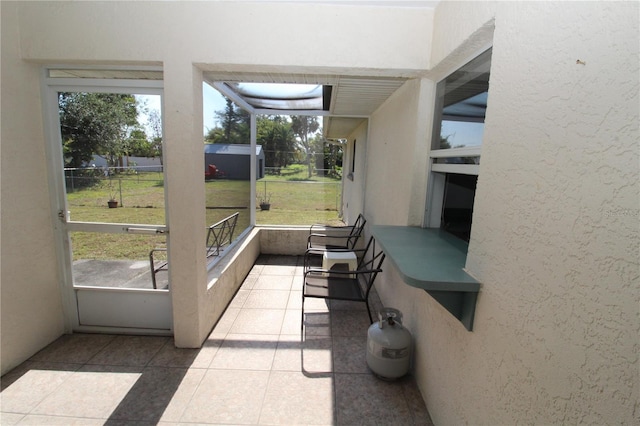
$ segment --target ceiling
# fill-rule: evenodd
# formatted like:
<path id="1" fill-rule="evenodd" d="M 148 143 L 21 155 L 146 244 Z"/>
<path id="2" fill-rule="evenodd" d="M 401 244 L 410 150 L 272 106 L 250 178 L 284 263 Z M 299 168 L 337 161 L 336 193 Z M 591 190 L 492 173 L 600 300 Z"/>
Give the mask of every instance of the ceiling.
<path id="1" fill-rule="evenodd" d="M 318 115 L 323 115 L 323 132 L 327 139 L 344 139 L 369 116 L 393 93 L 409 78 L 378 76 L 351 76 L 328 74 L 316 74 L 269 72 L 212 71 L 203 72 L 204 80 L 215 86 L 225 83 L 269 83 L 292 84 L 312 84 L 332 87 L 330 102 L 326 111 L 318 110 Z M 122 67 L 110 69 L 87 67 L 53 68 L 48 71 L 50 78 L 122 79 L 160 80 L 164 77 L 162 70 L 135 69 Z M 257 111 L 261 113 L 283 114 L 282 110 L 271 110 L 265 108 Z"/>
<path id="2" fill-rule="evenodd" d="M 347 76 L 319 74 L 228 72 L 204 71 L 204 79 L 213 86 L 217 83 L 252 83 L 318 84 L 332 87 L 331 100 L 328 111 L 318 111 L 318 115 L 323 115 L 323 131 L 326 138 L 331 139 L 345 138 L 370 115 L 393 93 L 408 79 L 406 78 Z M 282 114 L 282 111 L 272 110 L 272 114 Z M 268 113 L 270 110 L 259 110 L 259 112 Z"/>
<path id="3" fill-rule="evenodd" d="M 331 87 L 331 95 L 330 104 L 317 114 L 323 116 L 323 128 L 324 136 L 329 139 L 341 139 L 346 137 L 361 124 L 401 86 L 410 78 L 406 77 L 370 76 L 269 72 L 244 72 L 236 70 L 214 71 L 203 65 L 203 78 L 210 84 L 220 89 L 220 84 L 229 83 L 264 83 L 313 84 Z M 125 67 L 113 69 L 93 69 L 89 67 L 78 67 L 74 69 L 50 69 L 50 77 L 64 78 L 68 77 L 85 78 L 135 79 L 161 80 L 163 74 L 161 70 L 137 70 Z M 426 8 L 435 8 L 441 0 L 296 0 L 311 3 L 322 3 L 358 6 L 384 6 Z M 258 109 L 260 113 L 282 114 L 282 110 Z M 294 0 L 274 0 L 285 2 Z"/>

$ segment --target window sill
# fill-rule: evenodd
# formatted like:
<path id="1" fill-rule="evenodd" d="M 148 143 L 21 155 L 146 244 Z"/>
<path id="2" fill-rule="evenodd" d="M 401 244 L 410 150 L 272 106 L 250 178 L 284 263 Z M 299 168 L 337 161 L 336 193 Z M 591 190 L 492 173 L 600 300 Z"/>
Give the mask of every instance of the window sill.
<path id="1" fill-rule="evenodd" d="M 400 274 L 406 284 L 426 291 L 462 323 L 470 331 L 472 330 L 477 294 L 480 288 L 480 283 L 464 271 L 467 249 L 467 243 L 439 229 L 395 226 L 372 226 L 372 233 Z"/>

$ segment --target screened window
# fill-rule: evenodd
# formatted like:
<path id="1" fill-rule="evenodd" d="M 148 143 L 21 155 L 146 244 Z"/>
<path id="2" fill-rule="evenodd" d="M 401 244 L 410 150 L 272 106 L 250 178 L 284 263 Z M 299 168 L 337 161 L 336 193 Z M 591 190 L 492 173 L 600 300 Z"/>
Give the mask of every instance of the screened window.
<path id="1" fill-rule="evenodd" d="M 436 97 L 434 125 L 430 155 L 431 161 L 431 172 L 425 221 L 427 227 L 440 228 L 468 242 L 470 236 L 477 179 L 479 171 L 484 124 L 488 98 L 491 55 L 490 48 L 439 82 L 436 89 Z"/>

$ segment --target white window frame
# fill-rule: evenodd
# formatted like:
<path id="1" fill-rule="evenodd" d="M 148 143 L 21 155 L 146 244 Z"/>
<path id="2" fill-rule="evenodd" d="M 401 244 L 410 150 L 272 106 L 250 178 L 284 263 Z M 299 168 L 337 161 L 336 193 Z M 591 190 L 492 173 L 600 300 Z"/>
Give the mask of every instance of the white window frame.
<path id="1" fill-rule="evenodd" d="M 444 200 L 446 180 L 446 173 L 479 176 L 479 164 L 460 164 L 436 163 L 435 159 L 463 157 L 481 157 L 482 145 L 443 149 L 433 149 L 434 142 L 440 140 L 440 136 L 442 117 L 442 91 L 445 87 L 442 83 L 453 73 L 463 67 L 472 60 L 478 57 L 493 46 L 489 45 L 484 47 L 473 56 L 453 68 L 436 83 L 433 126 L 432 131 L 431 148 L 429 155 L 427 193 L 423 227 L 428 228 L 440 228 L 442 211 Z"/>

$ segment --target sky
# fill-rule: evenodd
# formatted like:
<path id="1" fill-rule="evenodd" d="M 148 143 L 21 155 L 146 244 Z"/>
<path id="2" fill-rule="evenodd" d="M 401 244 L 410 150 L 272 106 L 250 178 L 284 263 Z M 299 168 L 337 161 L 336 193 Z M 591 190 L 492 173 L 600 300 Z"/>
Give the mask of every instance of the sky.
<path id="1" fill-rule="evenodd" d="M 452 147 L 463 146 L 476 146 L 481 145 L 484 127 L 484 123 L 465 122 L 445 121 L 443 119 L 441 127 L 441 135 L 447 137 Z"/>
<path id="2" fill-rule="evenodd" d="M 226 106 L 226 102 L 223 96 L 216 89 L 205 83 L 203 85 L 203 134 L 207 133 L 209 129 L 216 127 L 215 111 L 224 111 Z M 156 110 L 160 111 L 161 107 L 161 99 L 159 95 L 135 95 L 136 99 L 144 105 L 150 110 Z M 148 119 L 148 115 L 143 113 L 139 114 L 139 123 L 145 127 L 147 134 L 151 133 L 147 125 Z"/>
<path id="3" fill-rule="evenodd" d="M 207 83 L 203 83 L 203 133 L 206 134 L 211 129 L 216 127 L 215 111 L 224 111 L 226 107 L 226 102 L 223 96 L 215 89 Z"/>
<path id="4" fill-rule="evenodd" d="M 447 121 L 443 121 L 441 131 L 442 136 L 449 136 L 449 141 L 452 146 L 476 146 L 481 144 L 484 124 L 482 123 L 471 123 Z M 216 111 L 223 111 L 226 107 L 226 102 L 223 96 L 215 89 L 207 83 L 203 83 L 203 135 L 207 133 L 209 129 L 215 128 L 217 122 L 215 114 Z M 157 95 L 136 95 L 137 99 L 150 110 L 160 110 L 161 106 L 161 98 Z M 147 129 L 147 134 L 151 134 L 147 125 L 147 114 L 141 114 L 139 119 L 140 123 Z"/>

